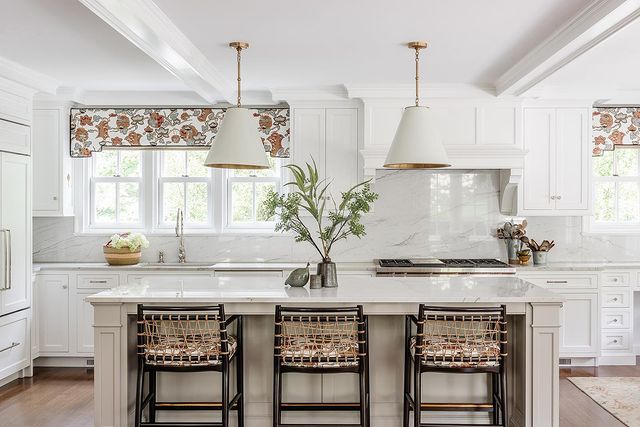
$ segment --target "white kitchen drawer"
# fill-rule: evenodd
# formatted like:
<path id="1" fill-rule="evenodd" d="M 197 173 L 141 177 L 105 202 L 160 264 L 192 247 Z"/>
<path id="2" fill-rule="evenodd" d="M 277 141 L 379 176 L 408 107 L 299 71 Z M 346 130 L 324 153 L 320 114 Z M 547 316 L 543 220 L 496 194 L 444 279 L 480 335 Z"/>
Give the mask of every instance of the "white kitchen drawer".
<path id="1" fill-rule="evenodd" d="M 629 329 L 632 323 L 631 314 L 631 309 L 602 309 L 601 316 L 601 328 L 606 329 Z"/>
<path id="2" fill-rule="evenodd" d="M 608 287 L 601 290 L 601 307 L 606 308 L 623 308 L 630 307 L 631 297 L 631 292 L 629 288 L 620 288 Z"/>
<path id="3" fill-rule="evenodd" d="M 607 272 L 601 274 L 600 281 L 601 286 L 628 286 L 630 283 L 630 272 Z"/>
<path id="4" fill-rule="evenodd" d="M 611 332 L 607 331 L 602 333 L 601 338 L 601 350 L 630 350 L 630 331 L 621 331 Z"/>
<path id="5" fill-rule="evenodd" d="M 29 346 L 30 346 L 27 315 L 27 311 L 22 311 L 5 317 L 0 320 L 0 351 L 0 379 L 4 378 L 24 368 L 29 365 Z"/>
<path id="6" fill-rule="evenodd" d="M 597 288 L 597 274 L 563 274 L 541 275 L 524 275 L 518 275 L 519 278 L 545 288 L 551 288 L 566 289 L 571 288 L 582 289 Z"/>
<path id="7" fill-rule="evenodd" d="M 114 274 L 81 274 L 77 276 L 77 289 L 108 289 L 113 288 L 119 286 L 119 276 Z"/>
<path id="8" fill-rule="evenodd" d="M 249 270 L 216 270 L 214 273 L 214 277 L 232 277 L 236 276 L 245 277 L 249 276 L 272 277 L 283 277 L 283 270 L 267 270 L 263 271 Z"/>

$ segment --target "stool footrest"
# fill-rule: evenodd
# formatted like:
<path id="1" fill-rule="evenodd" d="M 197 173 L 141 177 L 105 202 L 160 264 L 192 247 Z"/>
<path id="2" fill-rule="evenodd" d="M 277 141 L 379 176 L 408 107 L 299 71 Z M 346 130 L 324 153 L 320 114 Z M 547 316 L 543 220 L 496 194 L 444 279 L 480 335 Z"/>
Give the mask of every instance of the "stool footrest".
<path id="1" fill-rule="evenodd" d="M 141 422 L 139 427 L 215 427 L 222 426 L 222 422 L 153 422 L 155 423 L 147 422 Z"/>
<path id="2" fill-rule="evenodd" d="M 280 408 L 284 411 L 359 411 L 361 407 L 360 403 L 342 402 L 329 403 L 315 402 L 290 402 L 286 403 L 281 403 Z"/>
<path id="3" fill-rule="evenodd" d="M 468 411 L 493 412 L 493 403 L 427 403 L 423 402 L 420 406 L 421 406 L 421 410 L 430 411 Z"/>
<path id="4" fill-rule="evenodd" d="M 161 411 L 168 410 L 222 410 L 222 402 L 156 402 L 155 406 L 157 410 Z M 229 405 L 230 409 L 237 409 L 237 404 L 233 400 Z"/>

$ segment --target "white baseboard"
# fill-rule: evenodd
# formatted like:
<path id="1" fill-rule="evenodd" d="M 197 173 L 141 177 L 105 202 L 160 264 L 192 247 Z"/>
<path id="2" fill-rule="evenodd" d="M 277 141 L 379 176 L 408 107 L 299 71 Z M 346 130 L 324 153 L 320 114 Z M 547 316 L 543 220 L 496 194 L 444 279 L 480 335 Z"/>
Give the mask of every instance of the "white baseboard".
<path id="1" fill-rule="evenodd" d="M 561 364 L 559 368 L 582 367 L 590 367 L 597 366 L 596 357 L 562 357 L 559 359 L 570 359 L 570 364 Z"/>
<path id="2" fill-rule="evenodd" d="M 621 366 L 632 365 L 630 366 L 636 365 L 636 355 L 630 353 L 628 354 L 614 355 L 610 355 L 600 356 L 598 359 L 598 366 Z"/>
<path id="3" fill-rule="evenodd" d="M 17 379 L 21 378 L 20 372 L 16 372 L 16 373 L 10 375 L 0 380 L 0 387 L 1 387 Z"/>
<path id="4" fill-rule="evenodd" d="M 39 357 L 33 361 L 34 366 L 39 367 L 72 367 L 93 368 L 93 357 Z M 91 362 L 90 364 L 87 362 Z"/>
<path id="5" fill-rule="evenodd" d="M 640 355 L 640 344 L 635 344 L 633 350 L 636 356 Z"/>

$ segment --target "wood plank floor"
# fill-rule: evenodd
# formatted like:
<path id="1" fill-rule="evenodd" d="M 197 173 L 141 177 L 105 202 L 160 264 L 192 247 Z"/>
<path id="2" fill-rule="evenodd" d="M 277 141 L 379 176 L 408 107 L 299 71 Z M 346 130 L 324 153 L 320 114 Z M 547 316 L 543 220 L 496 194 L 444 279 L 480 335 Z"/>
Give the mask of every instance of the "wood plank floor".
<path id="1" fill-rule="evenodd" d="M 93 425 L 93 371 L 80 368 L 36 368 L 34 377 L 14 381 L 0 388 L 0 425 L 10 427 L 81 427 Z M 621 376 L 636 377 L 640 376 L 640 366 L 630 366 L 589 368 L 571 368 L 561 369 L 560 377 L 560 426 L 565 427 L 625 427 L 621 423 L 565 378 L 573 376 Z"/>

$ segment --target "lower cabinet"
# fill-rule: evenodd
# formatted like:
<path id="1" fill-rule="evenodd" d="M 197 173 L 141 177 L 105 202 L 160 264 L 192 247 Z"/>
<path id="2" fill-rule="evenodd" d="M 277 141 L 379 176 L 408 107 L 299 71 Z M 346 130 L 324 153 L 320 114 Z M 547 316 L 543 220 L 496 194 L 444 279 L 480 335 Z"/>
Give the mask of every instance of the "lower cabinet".
<path id="1" fill-rule="evenodd" d="M 75 295 L 76 319 L 76 349 L 78 353 L 84 353 L 93 354 L 94 348 L 94 336 L 93 332 L 94 314 L 93 306 L 84 299 L 96 292 L 84 292 L 79 292 Z"/>
<path id="2" fill-rule="evenodd" d="M 69 275 L 55 275 L 39 275 L 36 282 L 37 286 L 38 313 L 37 313 L 39 329 L 39 350 L 40 354 L 50 354 L 65 353 L 69 351 L 69 328 L 70 324 L 69 307 Z"/>
<path id="3" fill-rule="evenodd" d="M 0 379 L 3 379 L 29 366 L 31 362 L 30 351 L 30 333 L 29 316 L 28 309 L 18 312 L 3 316 L 0 320 Z"/>
<path id="4" fill-rule="evenodd" d="M 561 313 L 560 346 L 560 356 L 565 357 L 580 356 L 585 357 L 589 356 L 596 357 L 598 350 L 598 333 L 599 329 L 598 318 L 598 293 L 561 293 L 565 300 Z"/>

